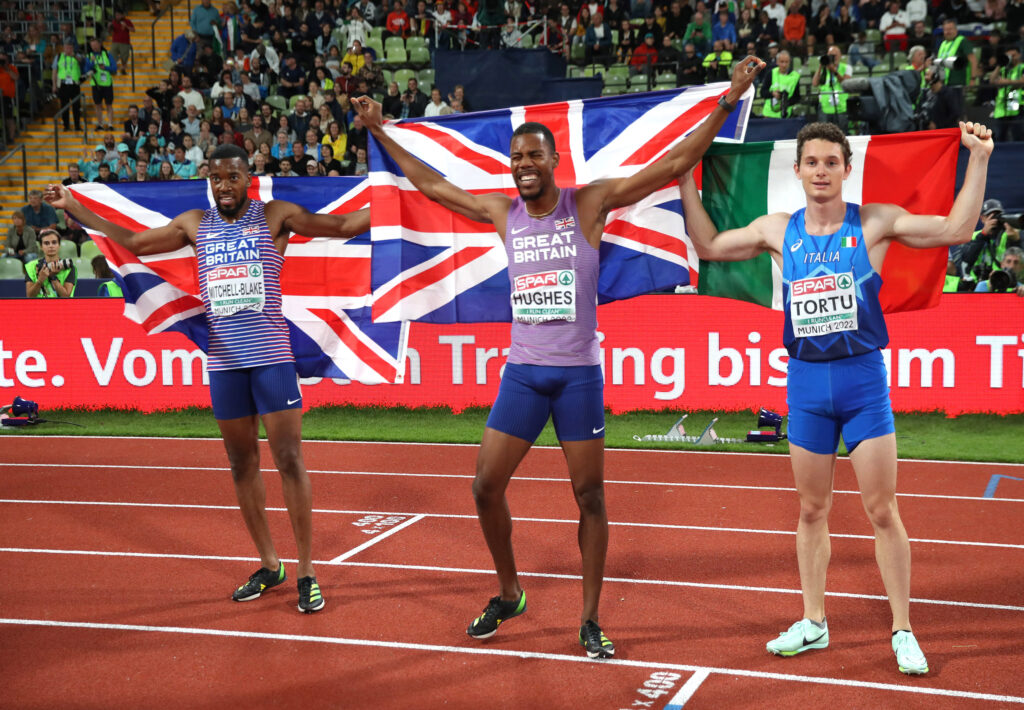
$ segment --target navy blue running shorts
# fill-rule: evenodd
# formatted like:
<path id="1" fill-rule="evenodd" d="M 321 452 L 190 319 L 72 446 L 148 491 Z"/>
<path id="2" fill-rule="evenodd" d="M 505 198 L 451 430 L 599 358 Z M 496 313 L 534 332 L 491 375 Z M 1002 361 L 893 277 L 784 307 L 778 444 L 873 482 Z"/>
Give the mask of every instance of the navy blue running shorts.
<path id="1" fill-rule="evenodd" d="M 209 372 L 210 395 L 215 418 L 219 420 L 229 420 L 258 414 L 262 415 L 277 411 L 303 407 L 294 361 L 271 365 Z"/>
<path id="2" fill-rule="evenodd" d="M 487 421 L 487 427 L 534 443 L 550 416 L 553 420 L 558 441 L 577 441 L 604 438 L 603 374 L 599 365 L 554 367 L 508 363 L 505 367 L 498 394 Z"/>
<path id="3" fill-rule="evenodd" d="M 787 398 L 789 423 L 787 437 L 793 443 L 817 454 L 836 454 L 840 434 L 849 452 L 853 451 L 860 442 L 895 432 L 885 364 L 880 350 L 875 351 L 837 360 L 817 362 L 789 358 Z"/>

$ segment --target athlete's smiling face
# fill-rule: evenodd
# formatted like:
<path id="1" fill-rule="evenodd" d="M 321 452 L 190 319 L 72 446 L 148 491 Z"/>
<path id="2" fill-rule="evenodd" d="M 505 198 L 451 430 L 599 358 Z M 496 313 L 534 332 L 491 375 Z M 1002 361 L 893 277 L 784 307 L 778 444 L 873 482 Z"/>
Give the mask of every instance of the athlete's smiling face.
<path id="1" fill-rule="evenodd" d="M 822 139 L 811 139 L 804 143 L 800 161 L 794 168 L 797 176 L 801 179 L 807 198 L 817 201 L 826 201 L 837 198 L 841 199 L 843 182 L 849 175 L 853 166 L 845 162 L 842 145 Z"/>
<path id="2" fill-rule="evenodd" d="M 540 133 L 526 133 L 514 137 L 510 146 L 510 168 L 520 195 L 523 199 L 529 201 L 538 199 L 554 186 L 554 171 L 559 162 L 559 156 Z"/>
<path id="3" fill-rule="evenodd" d="M 209 164 L 209 183 L 218 211 L 222 216 L 230 219 L 234 218 L 246 207 L 248 200 L 247 191 L 251 183 L 251 179 L 247 162 L 239 158 L 211 160 Z"/>

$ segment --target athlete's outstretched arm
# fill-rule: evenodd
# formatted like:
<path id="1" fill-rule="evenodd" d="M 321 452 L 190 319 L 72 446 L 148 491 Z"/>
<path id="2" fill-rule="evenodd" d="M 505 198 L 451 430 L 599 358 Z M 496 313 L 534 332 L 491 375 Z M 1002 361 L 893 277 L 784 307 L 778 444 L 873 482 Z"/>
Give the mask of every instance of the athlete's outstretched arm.
<path id="1" fill-rule="evenodd" d="M 283 227 L 282 233 L 294 232 L 309 237 L 351 238 L 368 231 L 370 227 L 370 209 L 364 208 L 347 214 L 329 214 L 313 213 L 301 206 L 294 203 L 273 200 L 269 203 L 267 209 L 272 211 L 281 210 L 281 223 Z"/>
<path id="2" fill-rule="evenodd" d="M 728 111 L 717 105 L 706 120 L 693 132 L 662 157 L 630 177 L 596 182 L 581 189 L 578 200 L 591 205 L 605 216 L 609 211 L 636 203 L 693 169 L 710 145 L 728 116 Z M 725 96 L 726 102 L 735 106 L 756 77 L 765 66 L 764 62 L 755 57 L 745 57 L 734 68 L 729 91 Z"/>
<path id="3" fill-rule="evenodd" d="M 67 187 L 61 184 L 49 184 L 44 194 L 44 199 L 52 206 L 63 210 L 84 226 L 104 234 L 137 256 L 171 251 L 192 244 L 196 228 L 202 214 L 202 210 L 191 210 L 179 215 L 166 225 L 134 233 L 99 216 L 84 207 Z"/>
<path id="4" fill-rule="evenodd" d="M 683 208 L 686 230 L 700 258 L 709 261 L 736 261 L 749 259 L 772 249 L 772 240 L 767 236 L 781 229 L 784 233 L 787 215 L 776 214 L 759 217 L 746 227 L 719 232 L 704 208 L 690 170 L 678 181 Z"/>
<path id="5" fill-rule="evenodd" d="M 417 189 L 430 199 L 453 211 L 479 222 L 495 223 L 503 227 L 511 201 L 509 197 L 500 193 L 474 195 L 456 186 L 404 149 L 384 131 L 380 104 L 366 95 L 352 100 L 352 104 L 365 125 Z"/>
<path id="6" fill-rule="evenodd" d="M 962 145 L 971 152 L 963 184 L 948 216 L 915 215 L 896 205 L 865 205 L 867 220 L 880 220 L 880 234 L 911 247 L 923 248 L 953 245 L 970 241 L 984 199 L 988 162 L 994 146 L 990 130 L 980 123 L 960 122 Z"/>

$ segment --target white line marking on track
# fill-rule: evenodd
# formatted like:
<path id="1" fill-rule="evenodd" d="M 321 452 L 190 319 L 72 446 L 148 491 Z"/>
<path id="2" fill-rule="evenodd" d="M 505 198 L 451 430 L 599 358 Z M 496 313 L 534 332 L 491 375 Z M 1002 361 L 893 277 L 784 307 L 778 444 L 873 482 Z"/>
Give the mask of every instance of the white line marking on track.
<path id="1" fill-rule="evenodd" d="M 410 526 L 426 517 L 422 514 L 413 516 L 413 517 L 368 540 L 362 544 L 330 560 L 330 564 L 337 564 L 342 562 L 401 530 Z"/>
<path id="2" fill-rule="evenodd" d="M 621 448 L 607 447 L 605 451 L 636 453 L 696 454 L 700 455 L 712 453 L 717 456 L 747 456 L 775 458 L 788 455 L 781 452 L 776 453 L 715 451 L 701 450 L 678 450 L 655 448 Z M 479 447 L 479 443 L 445 443 L 345 440 L 328 440 L 304 439 L 303 444 L 351 445 L 412 446 L 455 447 L 461 448 Z M 67 439 L 76 440 L 130 440 L 191 441 L 223 441 L 218 437 L 95 436 L 55 435 L 44 435 L 47 440 Z M 914 459 L 898 458 L 899 462 L 918 463 L 1022 467 L 1024 464 L 1008 462 L 983 462 L 948 460 Z M 40 435 L 6 434 L 4 440 L 19 439 L 39 439 Z M 531 448 L 542 449 L 559 450 L 560 446 L 549 446 L 535 445 Z M 838 456 L 839 459 L 849 459 L 849 456 Z"/>
<path id="3" fill-rule="evenodd" d="M 205 467 L 112 464 L 72 464 L 0 463 L 0 467 L 49 468 L 72 469 L 77 468 L 170 471 L 227 471 L 227 467 Z M 790 487 L 729 484 L 693 483 L 674 481 L 641 481 L 606 479 L 604 485 L 666 486 L 671 487 L 788 492 L 795 493 L 795 488 Z M 325 475 L 399 477 L 453 479 L 471 480 L 475 476 L 467 474 L 449 474 L 402 472 L 356 471 L 308 469 L 307 473 Z M 997 502 L 1024 502 L 1024 498 L 991 498 L 976 496 L 896 492 L 897 497 L 930 499 L 975 501 L 988 503 Z M 568 475 L 560 477 L 515 476 L 512 481 L 548 482 L 562 484 L 569 482 Z M 833 490 L 835 495 L 861 495 L 860 490 Z M 261 468 L 261 473 L 276 473 L 275 468 Z"/>
<path id="4" fill-rule="evenodd" d="M 42 554 L 187 560 L 200 561 L 258 561 L 259 558 L 244 556 L 197 555 L 179 554 L 103 551 L 4 547 L 0 549 L 0 553 Z M 604 583 L 615 583 L 765 593 L 800 595 L 802 590 L 794 589 L 691 582 L 686 581 L 605 577 Z M 375 569 L 388 569 L 404 571 L 425 571 L 452 574 L 494 575 L 493 569 L 480 569 L 408 564 L 344 561 L 336 564 L 333 560 L 317 560 L 314 565 L 361 567 Z M 1006 611 L 1024 612 L 1024 606 L 1007 605 L 918 598 L 911 598 L 911 603 Z M 539 572 L 517 571 L 520 576 L 542 579 L 582 580 L 582 575 Z M 887 596 L 842 592 L 825 592 L 828 597 L 881 601 L 887 601 Z M 297 559 L 281 558 L 286 563 L 298 563 Z"/>
<path id="5" fill-rule="evenodd" d="M 706 670 L 701 670 L 694 673 L 683 685 L 664 708 L 664 710 L 681 710 L 692 697 L 702 683 L 706 680 L 710 673 Z"/>
<path id="6" fill-rule="evenodd" d="M 142 632 L 313 643 L 427 652 L 544 660 L 573 663 L 595 663 L 587 657 L 476 646 L 466 647 L 336 637 L 188 627 L 120 624 L 31 619 L 0 618 L 0 624 L 131 632 Z M 883 683 L 726 668 L 694 666 L 651 661 L 619 659 L 600 660 L 601 665 L 724 675 L 858 688 L 867 688 L 888 691 L 999 702 L 1024 704 L 1024 697 L 973 692 L 952 689 Z"/>
<path id="7" fill-rule="evenodd" d="M 142 503 L 115 501 L 81 501 L 25 499 L 0 499 L 0 504 L 65 505 L 159 508 L 209 510 L 237 510 L 237 506 L 190 504 Z M 796 536 L 795 530 L 772 530 L 660 523 L 642 523 L 623 521 L 609 521 L 610 526 L 689 531 L 789 536 Z M 420 513 L 412 512 L 325 509 L 315 508 L 311 511 L 318 514 L 349 515 L 418 516 L 424 518 L 477 520 L 477 516 L 466 514 Z M 1024 549 L 1022 544 L 916 538 L 909 538 L 914 544 L 932 544 L 1009 549 Z M 521 517 L 512 517 L 513 522 L 529 522 L 578 525 L 578 519 L 568 519 Z M 874 540 L 873 535 L 831 532 L 830 538 L 862 540 Z M 275 507 L 266 507 L 267 512 L 287 512 L 287 508 Z M 401 527 L 408 525 L 408 520 Z"/>

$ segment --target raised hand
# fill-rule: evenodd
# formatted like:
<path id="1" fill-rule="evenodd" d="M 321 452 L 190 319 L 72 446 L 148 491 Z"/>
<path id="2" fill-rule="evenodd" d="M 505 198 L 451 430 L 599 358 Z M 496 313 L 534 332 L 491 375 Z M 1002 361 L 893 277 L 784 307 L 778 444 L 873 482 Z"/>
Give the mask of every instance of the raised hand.
<path id="1" fill-rule="evenodd" d="M 983 151 L 985 155 L 990 155 L 994 147 L 991 130 L 981 123 L 965 122 L 960 122 L 962 146 L 973 152 L 977 150 Z"/>
<path id="2" fill-rule="evenodd" d="M 366 128 L 371 130 L 382 125 L 382 111 L 381 104 L 368 96 L 363 96 L 355 98 L 351 102 L 357 113 L 361 118 Z"/>
<path id="3" fill-rule="evenodd" d="M 731 88 L 741 93 L 746 91 L 749 88 L 756 77 L 766 66 L 765 62 L 758 58 L 753 56 L 745 56 L 734 67 L 731 79 Z"/>

